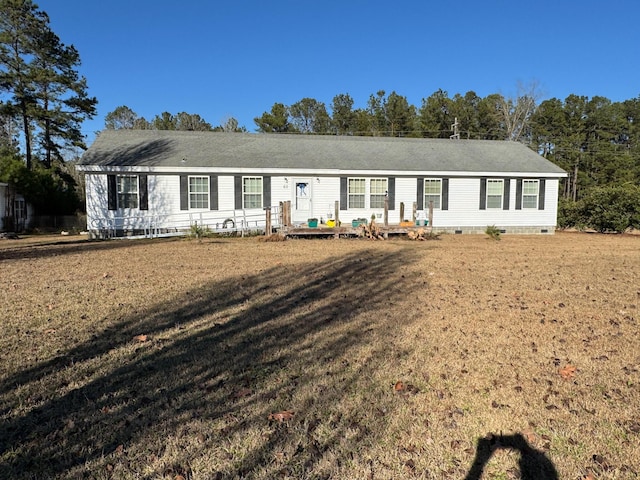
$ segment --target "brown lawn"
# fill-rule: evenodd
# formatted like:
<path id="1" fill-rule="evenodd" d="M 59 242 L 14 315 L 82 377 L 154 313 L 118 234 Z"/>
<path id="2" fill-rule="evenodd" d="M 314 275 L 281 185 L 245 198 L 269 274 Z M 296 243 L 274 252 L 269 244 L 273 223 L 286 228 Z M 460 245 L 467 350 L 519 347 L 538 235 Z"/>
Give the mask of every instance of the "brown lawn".
<path id="1" fill-rule="evenodd" d="M 481 236 L 444 236 L 438 241 L 293 240 L 273 243 L 252 239 L 225 239 L 88 242 L 71 238 L 58 245 L 36 240 L 0 241 L 0 301 L 2 321 L 0 376 L 0 478 L 191 479 L 465 479 L 563 478 L 628 479 L 640 476 L 640 237 L 562 233 L 552 236 L 504 236 L 500 242 Z"/>

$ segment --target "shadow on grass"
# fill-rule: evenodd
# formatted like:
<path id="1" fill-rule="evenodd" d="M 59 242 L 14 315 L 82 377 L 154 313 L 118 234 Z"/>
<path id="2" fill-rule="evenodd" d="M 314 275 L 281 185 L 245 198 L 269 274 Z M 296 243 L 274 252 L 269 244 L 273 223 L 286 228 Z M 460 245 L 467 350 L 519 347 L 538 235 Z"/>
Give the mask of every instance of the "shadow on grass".
<path id="1" fill-rule="evenodd" d="M 410 316 L 389 315 L 389 305 L 395 295 L 418 295 L 418 284 L 402 281 L 403 266 L 414 261 L 412 248 L 391 253 L 368 251 L 294 269 L 282 265 L 248 277 L 229 276 L 227 281 L 209 283 L 161 303 L 145 307 L 111 323 L 86 343 L 75 347 L 56 358 L 6 379 L 0 391 L 0 413 L 5 418 L 0 427 L 0 478 L 65 478 L 92 472 L 91 468 L 106 468 L 97 477 L 146 478 L 169 474 L 192 477 L 191 463 L 208 455 L 211 465 L 205 478 L 242 478 L 256 475 L 299 475 L 312 471 L 326 471 L 322 459 L 330 454 L 332 464 L 346 463 L 364 437 L 371 443 L 380 433 L 363 424 L 360 414 L 373 406 L 365 404 L 354 387 L 367 381 L 378 366 L 372 340 L 403 328 L 402 321 L 410 322 Z M 169 439 L 198 436 L 199 452 L 186 447 L 177 463 L 157 472 Z M 269 425 L 268 414 L 285 409 L 295 410 L 294 420 Z M 344 400 L 354 403 L 346 412 L 332 414 Z M 147 341 L 137 344 L 132 337 L 147 334 Z M 16 391 L 31 392 L 31 398 L 18 398 Z M 223 443 L 232 446 L 225 454 L 220 453 Z M 278 461 L 273 461 L 283 452 L 290 452 Z M 241 438 L 248 440 L 239 451 Z M 77 378 L 77 386 L 67 378 Z M 22 414 L 11 413 L 20 407 Z"/>
<path id="2" fill-rule="evenodd" d="M 473 465 L 464 480 L 480 480 L 485 466 L 489 461 L 495 451 L 499 449 L 509 449 L 519 452 L 520 456 L 519 466 L 520 472 L 520 478 L 523 480 L 558 480 L 558 475 L 555 467 L 552 462 L 548 459 L 544 453 L 530 446 L 524 437 L 520 434 L 509 435 L 491 436 L 479 438 L 477 443 L 476 454 Z"/>
<path id="3" fill-rule="evenodd" d="M 93 251 L 102 251 L 118 249 L 124 247 L 142 247 L 152 243 L 178 241 L 183 238 L 171 237 L 173 238 L 141 239 L 137 239 L 134 241 L 125 239 L 113 240 L 91 240 L 84 238 L 76 240 L 64 240 L 41 243 L 37 242 L 32 242 L 21 245 L 14 244 L 6 247 L 0 244 L 0 261 L 7 260 L 34 259 L 75 254 L 86 253 Z"/>

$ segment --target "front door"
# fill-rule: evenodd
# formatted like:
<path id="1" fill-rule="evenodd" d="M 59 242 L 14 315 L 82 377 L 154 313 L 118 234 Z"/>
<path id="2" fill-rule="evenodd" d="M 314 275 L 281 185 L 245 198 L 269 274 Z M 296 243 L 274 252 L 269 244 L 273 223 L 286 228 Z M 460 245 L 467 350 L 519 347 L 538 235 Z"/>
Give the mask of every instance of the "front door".
<path id="1" fill-rule="evenodd" d="M 294 180 L 295 192 L 294 191 L 295 198 L 293 199 L 292 218 L 292 222 L 306 222 L 312 215 L 312 203 L 311 188 L 312 184 L 311 179 L 303 179 L 299 178 Z"/>

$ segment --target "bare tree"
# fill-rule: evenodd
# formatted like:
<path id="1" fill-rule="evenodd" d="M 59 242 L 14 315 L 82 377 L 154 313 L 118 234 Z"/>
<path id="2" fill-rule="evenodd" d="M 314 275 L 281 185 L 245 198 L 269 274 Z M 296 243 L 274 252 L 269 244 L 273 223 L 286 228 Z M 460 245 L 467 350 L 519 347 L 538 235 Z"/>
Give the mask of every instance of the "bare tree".
<path id="1" fill-rule="evenodd" d="M 537 81 L 532 81 L 528 84 L 524 84 L 518 81 L 516 96 L 501 96 L 498 113 L 501 118 L 504 128 L 506 140 L 516 141 L 520 141 L 529 136 L 531 124 L 531 118 L 536 108 L 541 95 Z"/>

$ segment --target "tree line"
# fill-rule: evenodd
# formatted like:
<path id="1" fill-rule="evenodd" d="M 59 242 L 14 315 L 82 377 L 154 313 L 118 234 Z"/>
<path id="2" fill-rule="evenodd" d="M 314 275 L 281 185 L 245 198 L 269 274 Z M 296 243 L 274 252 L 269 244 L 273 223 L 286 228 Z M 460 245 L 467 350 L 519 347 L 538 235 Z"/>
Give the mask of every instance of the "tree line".
<path id="1" fill-rule="evenodd" d="M 165 111 L 160 114 L 156 115 L 149 121 L 139 115 L 126 105 L 121 105 L 105 116 L 105 129 L 161 130 L 194 131 L 247 132 L 246 127 L 238 127 L 238 122 L 235 118 L 230 117 L 221 125 L 214 127 L 199 115 L 180 112 L 174 115 L 169 112 Z"/>

